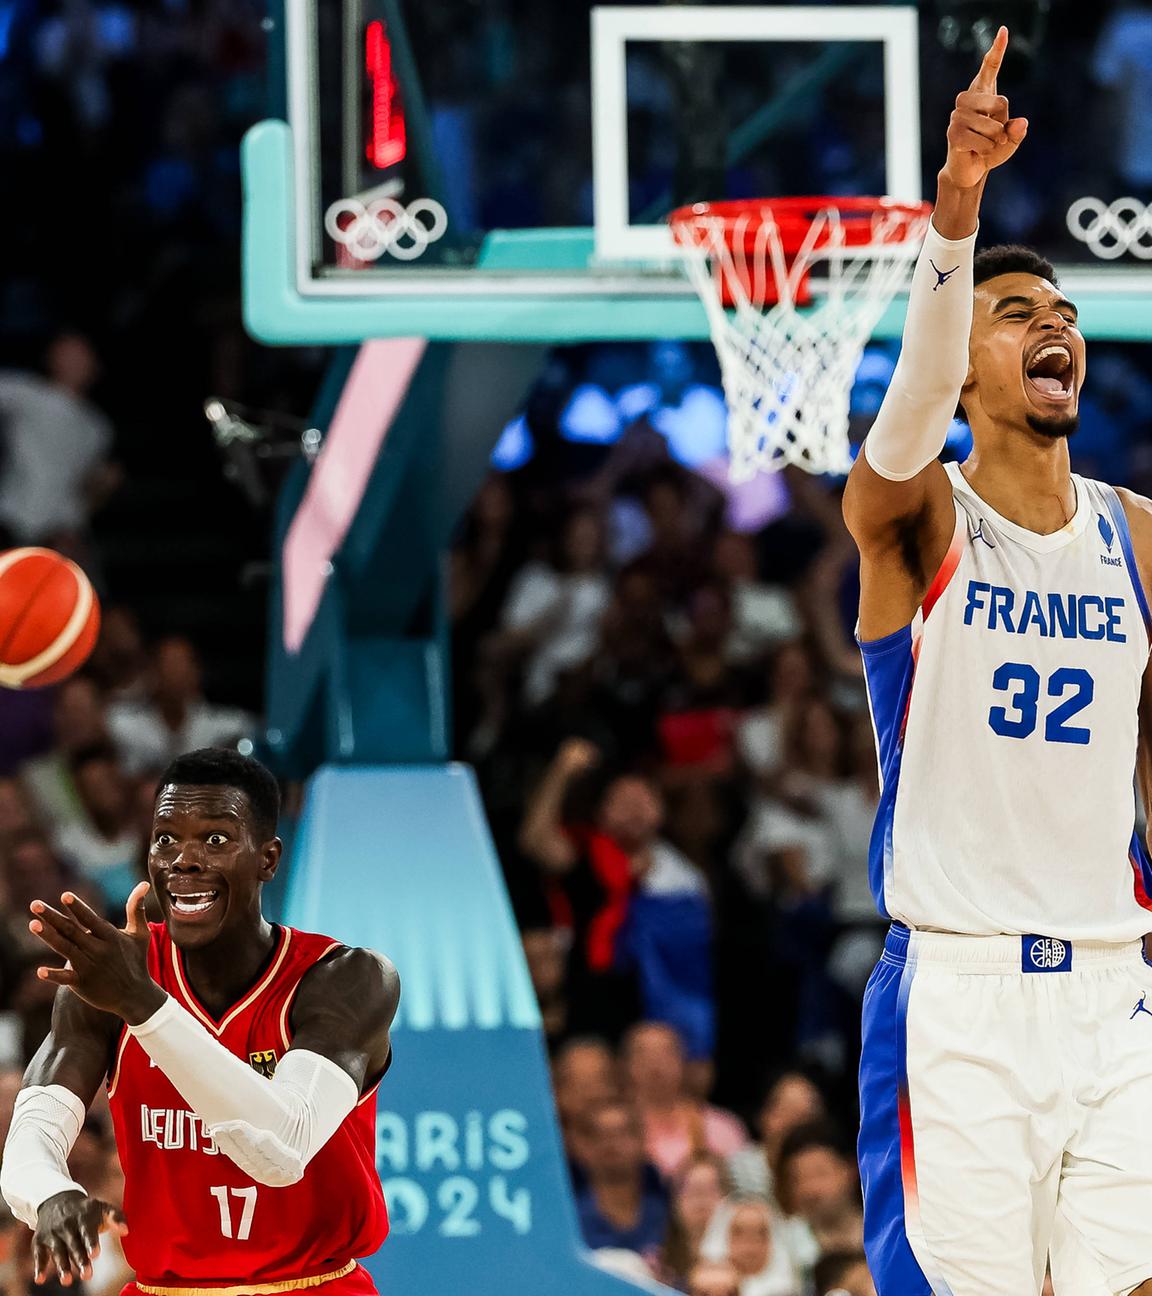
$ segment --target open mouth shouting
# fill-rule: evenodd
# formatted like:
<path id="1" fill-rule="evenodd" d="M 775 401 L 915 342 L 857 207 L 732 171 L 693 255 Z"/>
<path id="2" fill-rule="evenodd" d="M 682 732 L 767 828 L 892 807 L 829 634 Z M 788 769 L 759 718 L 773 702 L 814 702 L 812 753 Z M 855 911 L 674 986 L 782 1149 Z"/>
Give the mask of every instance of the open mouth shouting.
<path id="1" fill-rule="evenodd" d="M 1051 402 L 1064 402 L 1072 399 L 1075 387 L 1074 379 L 1075 375 L 1073 354 L 1070 346 L 1064 342 L 1046 342 L 1038 345 L 1027 359 L 1024 366 L 1026 379 L 1034 395 Z"/>
<path id="2" fill-rule="evenodd" d="M 217 880 L 198 876 L 170 876 L 164 884 L 163 892 L 167 899 L 167 906 L 171 918 L 184 922 L 200 922 L 212 917 L 224 906 L 224 888 Z"/>

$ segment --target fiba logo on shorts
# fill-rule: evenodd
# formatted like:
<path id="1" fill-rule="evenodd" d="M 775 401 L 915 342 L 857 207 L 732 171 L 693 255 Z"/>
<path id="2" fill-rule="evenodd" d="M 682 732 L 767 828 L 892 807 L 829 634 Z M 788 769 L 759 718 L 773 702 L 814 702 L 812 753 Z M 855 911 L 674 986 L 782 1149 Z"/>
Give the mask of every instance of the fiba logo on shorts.
<path id="1" fill-rule="evenodd" d="M 1038 970 L 1051 970 L 1062 966 L 1067 958 L 1067 948 L 1063 941 L 1053 938 L 1036 938 L 1031 946 L 1030 957 L 1033 964 Z"/>

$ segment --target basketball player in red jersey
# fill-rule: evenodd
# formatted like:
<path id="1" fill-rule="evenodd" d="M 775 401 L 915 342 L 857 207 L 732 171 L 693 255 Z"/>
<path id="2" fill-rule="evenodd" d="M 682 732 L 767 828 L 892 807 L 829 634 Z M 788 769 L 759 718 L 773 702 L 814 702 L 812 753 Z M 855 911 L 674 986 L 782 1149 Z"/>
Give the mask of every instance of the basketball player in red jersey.
<path id="1" fill-rule="evenodd" d="M 374 1162 L 376 1089 L 391 1060 L 389 1033 L 400 993 L 393 965 L 370 951 L 269 923 L 261 912 L 261 888 L 275 876 L 282 848 L 274 834 L 280 803 L 275 779 L 259 763 L 232 752 L 205 750 L 179 757 L 164 773 L 157 796 L 148 869 L 164 923 L 148 924 L 143 911 L 148 882 L 132 892 L 124 930 L 106 922 L 72 893 L 63 894 L 59 909 L 36 900 L 30 927 L 68 966 L 39 969 L 40 978 L 59 984 L 51 1031 L 28 1069 L 5 1147 L 0 1189 L 13 1212 L 33 1228 L 36 1281 L 44 1282 L 54 1267 L 64 1285 L 89 1276 L 103 1230 L 116 1230 L 137 1276 L 126 1296 L 218 1296 L 323 1289 L 323 1296 L 372 1296 L 374 1284 L 355 1260 L 377 1251 L 388 1231 L 387 1213 Z M 68 1175 L 66 1159 L 100 1083 L 106 1081 L 125 1181 L 124 1211 L 89 1197 Z"/>

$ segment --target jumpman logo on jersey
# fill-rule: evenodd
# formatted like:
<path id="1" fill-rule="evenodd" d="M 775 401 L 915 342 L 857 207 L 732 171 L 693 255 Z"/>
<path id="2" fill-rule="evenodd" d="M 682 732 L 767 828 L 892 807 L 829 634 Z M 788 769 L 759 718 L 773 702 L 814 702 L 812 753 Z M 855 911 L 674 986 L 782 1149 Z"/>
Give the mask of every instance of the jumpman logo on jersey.
<path id="1" fill-rule="evenodd" d="M 974 541 L 978 539 L 982 540 L 989 548 L 996 548 L 993 538 L 983 533 L 984 521 L 981 517 L 976 530 L 970 534 L 970 540 Z"/>
<path id="2" fill-rule="evenodd" d="M 1152 1016 L 1152 1010 L 1146 1006 L 1147 992 L 1140 998 L 1129 1019 L 1133 1020 L 1138 1014 L 1143 1013 Z"/>
<path id="3" fill-rule="evenodd" d="M 948 271 L 941 271 L 930 258 L 930 263 L 937 276 L 937 282 L 933 289 L 933 292 L 937 291 L 940 287 L 947 283 L 950 278 L 959 270 L 959 265 Z"/>

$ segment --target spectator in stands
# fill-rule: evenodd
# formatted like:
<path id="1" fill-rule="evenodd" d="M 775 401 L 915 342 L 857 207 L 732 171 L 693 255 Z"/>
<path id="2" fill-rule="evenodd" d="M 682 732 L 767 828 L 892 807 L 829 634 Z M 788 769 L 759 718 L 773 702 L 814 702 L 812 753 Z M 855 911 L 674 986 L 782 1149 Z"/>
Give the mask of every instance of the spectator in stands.
<path id="1" fill-rule="evenodd" d="M 93 680 L 84 676 L 75 676 L 58 686 L 53 704 L 54 745 L 50 751 L 25 763 L 20 772 L 22 781 L 32 796 L 43 819 L 59 827 L 83 819 L 85 812 L 74 778 L 74 759 L 80 752 L 109 742 L 105 707 L 100 690 Z"/>
<path id="2" fill-rule="evenodd" d="M 775 1197 L 774 1169 L 784 1139 L 795 1129 L 824 1120 L 827 1114 L 823 1096 L 812 1080 L 799 1071 L 784 1071 L 767 1088 L 756 1122 L 760 1141 L 737 1151 L 729 1160 L 728 1167 L 736 1192 L 759 1195 L 770 1201 Z"/>
<path id="3" fill-rule="evenodd" d="M 734 1196 L 726 1200 L 715 1213 L 702 1245 L 702 1254 L 711 1260 L 726 1259 L 738 1273 L 740 1296 L 800 1296 L 800 1285 L 787 1250 L 777 1243 L 777 1226 L 770 1207 L 762 1198 Z"/>
<path id="4" fill-rule="evenodd" d="M 610 600 L 611 585 L 605 569 L 603 525 L 597 513 L 590 509 L 578 509 L 569 516 L 561 532 L 552 561 L 529 563 L 512 582 L 502 614 L 502 630 L 498 641 L 500 654 L 526 660 L 524 691 L 528 703 L 541 703 L 553 692 L 558 672 L 580 666 L 592 655 L 598 640 L 600 621 Z"/>
<path id="5" fill-rule="evenodd" d="M 33 1287 L 33 1270 L 31 1248 L 28 1244 L 28 1231 L 11 1213 L 6 1204 L 0 1201 L 0 1291 L 7 1296 L 31 1296 L 32 1290 L 40 1290 Z"/>
<path id="6" fill-rule="evenodd" d="M 835 844 L 835 867 L 831 900 L 837 932 L 828 956 L 829 975 L 846 995 L 846 1012 L 855 1016 L 868 979 L 882 951 L 887 925 L 878 915 L 870 884 L 869 861 L 872 831 L 879 802 L 879 779 L 873 730 L 870 715 L 863 711 L 850 720 L 847 744 L 848 775 L 829 787 L 823 799 L 823 810 Z"/>
<path id="7" fill-rule="evenodd" d="M 805 1126 L 793 1130 L 783 1141 L 778 1160 L 778 1199 L 788 1217 L 783 1230 L 783 1237 L 797 1267 L 808 1273 L 823 1252 L 863 1249 L 863 1210 L 855 1159 L 830 1129 L 819 1126 Z"/>
<path id="8" fill-rule="evenodd" d="M 817 1261 L 813 1271 L 816 1296 L 876 1296 L 876 1290 L 871 1278 L 865 1257 L 862 1252 L 828 1252 Z"/>
<path id="9" fill-rule="evenodd" d="M 522 943 L 529 972 L 540 1010 L 545 1039 L 552 1046 L 564 1036 L 567 1028 L 568 1010 L 565 989 L 566 941 L 563 932 L 556 928 L 538 928 L 522 932 Z"/>
<path id="10" fill-rule="evenodd" d="M 785 759 L 785 742 L 794 716 L 815 692 L 815 668 L 811 654 L 802 640 L 790 640 L 777 649 L 768 668 L 768 692 L 766 701 L 743 716 L 738 728 L 738 747 L 742 758 L 763 793 L 768 793 L 775 785 L 774 780 Z"/>
<path id="11" fill-rule="evenodd" d="M 595 690 L 594 705 L 604 716 L 622 760 L 646 759 L 656 746 L 656 720 L 676 670 L 675 650 L 667 626 L 656 580 L 651 573 L 635 563 L 618 572 L 610 602 L 600 624 L 600 642 L 588 668 Z"/>
<path id="12" fill-rule="evenodd" d="M 622 1059 L 626 1084 L 641 1116 L 648 1158 L 668 1177 L 695 1153 L 706 1152 L 721 1158 L 730 1157 L 749 1141 L 743 1125 L 732 1113 L 708 1105 L 688 1093 L 686 1083 L 686 1055 L 681 1037 L 671 1025 L 650 1021 L 633 1027 L 624 1040 Z"/>
<path id="13" fill-rule="evenodd" d="M 92 885 L 71 871 L 53 850 L 47 838 L 38 829 L 29 829 L 17 835 L 0 854 L 8 903 L 2 915 L 3 931 L 0 941 L 0 977 L 8 1007 L 18 1015 L 21 1060 L 26 1062 L 42 1041 L 49 1028 L 55 988 L 35 975 L 35 966 L 52 961 L 45 958 L 43 946 L 28 930 L 28 907 L 33 899 L 59 895 L 66 889 L 73 889 L 88 903 L 100 908 L 103 899 Z"/>
<path id="14" fill-rule="evenodd" d="M 685 608 L 693 593 L 703 582 L 706 571 L 708 535 L 722 507 L 722 497 L 700 478 L 670 464 L 651 473 L 644 485 L 642 499 L 651 537 L 649 547 L 637 560 L 638 566 L 652 574 L 666 606 L 677 610 Z"/>
<path id="15" fill-rule="evenodd" d="M 572 929 L 572 949 L 569 968 L 570 1028 L 616 1038 L 647 1009 L 682 1024 L 702 1055 L 711 1051 L 713 1029 L 710 972 L 711 943 L 710 910 L 702 877 L 679 851 L 661 837 L 665 805 L 656 786 L 641 776 L 627 773 L 613 778 L 600 796 L 591 824 L 565 824 L 564 804 L 574 783 L 599 765 L 600 753 L 592 744 L 574 738 L 563 744 L 528 803 L 519 838 L 522 851 L 551 878 L 554 905 Z M 669 957 L 668 940 L 691 943 L 691 958 L 681 943 L 678 960 Z"/>
<path id="16" fill-rule="evenodd" d="M 576 1191 L 576 1208 L 585 1245 L 594 1250 L 607 1247 L 632 1251 L 647 1259 L 655 1259 L 667 1228 L 668 1212 L 667 1195 L 654 1168 L 646 1162 L 640 1124 L 635 1110 L 625 1103 L 609 1100 L 592 1109 L 587 1118 L 585 1178 Z"/>
<path id="17" fill-rule="evenodd" d="M 507 477 L 493 472 L 484 482 L 470 510 L 451 556 L 451 614 L 456 631 L 471 649 L 495 625 L 518 567 L 523 559 L 517 528 L 515 500 Z"/>
<path id="18" fill-rule="evenodd" d="M 701 581 L 688 597 L 685 632 L 679 644 L 680 685 L 676 692 L 681 693 L 685 702 L 698 704 L 720 704 L 732 701 L 733 677 L 729 668 L 729 644 L 733 630 L 731 595 L 725 584 L 714 579 Z"/>
<path id="19" fill-rule="evenodd" d="M 737 681 L 728 661 L 728 645 L 732 627 L 730 597 L 724 585 L 714 582 L 701 585 L 689 596 L 687 630 L 678 648 L 679 670 L 666 692 L 663 712 L 659 724 L 664 763 L 663 778 L 671 788 L 689 782 L 709 782 L 728 778 L 733 773 L 735 752 L 733 735 L 739 698 Z"/>
<path id="20" fill-rule="evenodd" d="M 834 894 L 842 859 L 831 808 L 842 792 L 846 756 L 843 718 L 821 698 L 809 698 L 790 718 L 785 738 L 786 761 L 771 781 L 771 794 L 758 801 L 746 823 L 732 858 L 751 894 L 769 899 L 778 917 L 778 957 L 790 966 L 797 981 L 800 999 L 796 1043 L 800 1055 L 838 1070 L 847 1065 L 839 993 L 828 979 L 826 954 L 835 936 Z"/>
<path id="21" fill-rule="evenodd" d="M 569 925 L 572 939 L 568 978 L 572 1029 L 602 1033 L 612 1040 L 639 1012 L 638 992 L 632 970 L 623 968 L 618 943 L 635 883 L 631 853 L 600 828 L 578 830 L 565 825 L 565 803 L 574 784 L 599 764 L 600 754 L 593 744 L 573 738 L 563 744 L 529 801 L 519 835 L 521 851 L 544 870 L 559 919 Z M 658 822 L 658 810 L 650 816 L 654 825 L 641 824 L 637 842 L 630 839 L 628 846 L 639 847 Z"/>
<path id="22" fill-rule="evenodd" d="M 1130 0 L 1114 9 L 1106 21 L 1092 55 L 1092 72 L 1097 83 L 1112 93 L 1113 128 L 1101 137 L 1111 141 L 1114 152 L 1107 160 L 1112 164 L 1114 192 L 1101 196 L 1107 201 L 1128 194 L 1147 200 L 1152 194 L 1152 132 L 1149 127 L 1152 116 L 1152 5 L 1146 0 Z"/>
<path id="23" fill-rule="evenodd" d="M 202 670 L 198 652 L 187 639 L 175 635 L 159 642 L 152 662 L 147 699 L 118 701 L 109 708 L 108 725 L 127 771 L 132 774 L 161 770 L 179 753 L 204 747 L 230 745 L 253 732 L 255 719 L 239 709 L 215 705 L 205 700 L 202 690 Z"/>
<path id="24" fill-rule="evenodd" d="M 133 786 L 123 771 L 113 747 L 106 745 L 77 753 L 72 762 L 72 775 L 82 808 L 82 816 L 58 825 L 54 834 L 55 847 L 103 894 L 105 910 L 114 911 L 123 905 L 132 889 L 142 878 Z"/>
<path id="25" fill-rule="evenodd" d="M 582 1167 L 586 1159 L 585 1144 L 591 1114 L 596 1109 L 619 1096 L 615 1060 L 611 1050 L 603 1040 L 593 1037 L 576 1037 L 561 1046 L 553 1059 L 552 1068 L 553 1093 L 569 1160 Z"/>
<path id="26" fill-rule="evenodd" d="M 109 460 L 113 438 L 110 422 L 87 397 L 101 369 L 89 339 L 67 330 L 52 339 L 45 356 L 45 376 L 11 371 L 0 372 L 0 525 L 17 544 L 44 544 L 76 554 L 82 550 L 92 512 L 119 482 L 119 473 Z"/>
<path id="27" fill-rule="evenodd" d="M 754 661 L 776 645 L 795 639 L 803 627 L 790 591 L 784 586 L 760 582 L 755 545 L 749 535 L 726 530 L 717 538 L 713 550 L 713 572 L 728 588 L 732 610 L 732 627 L 727 646 L 728 659 L 736 664 Z"/>
<path id="28" fill-rule="evenodd" d="M 103 608 L 99 635 L 95 649 L 85 669 L 97 682 L 110 702 L 145 701 L 148 691 L 148 656 L 136 616 L 131 610 L 121 605 L 111 605 Z"/>
<path id="29" fill-rule="evenodd" d="M 0 1147 L 2 1147 L 8 1133 L 16 1097 L 22 1087 L 23 1077 L 23 1067 L 6 1062 L 0 1069 Z"/>
<path id="30" fill-rule="evenodd" d="M 711 1219 L 731 1189 L 724 1161 L 708 1153 L 695 1153 L 684 1162 L 672 1177 L 670 1182 L 671 1200 L 668 1233 L 664 1243 L 661 1261 L 661 1276 L 665 1282 L 678 1288 L 683 1287 L 700 1259 L 700 1249 Z"/>
<path id="31" fill-rule="evenodd" d="M 102 1234 L 100 1255 L 94 1260 L 92 1276 L 85 1284 L 85 1296 L 117 1296 L 134 1275 L 127 1263 L 119 1237 L 110 1233 Z M 80 1179 L 92 1196 L 118 1205 L 123 1203 L 124 1178 L 114 1139 L 110 1137 L 105 1125 L 99 1161 L 92 1166 L 91 1182 Z"/>
<path id="32" fill-rule="evenodd" d="M 507 710 L 505 677 L 491 653 L 481 653 L 481 646 L 496 625 L 510 587 L 523 560 L 522 535 L 512 490 L 506 477 L 494 472 L 484 482 L 464 523 L 450 559 L 449 599 L 452 622 L 452 659 L 454 671 L 454 727 L 465 741 L 471 736 L 487 710 L 501 723 Z M 480 742 L 492 743 L 497 739 L 496 725 L 488 724 Z"/>
<path id="33" fill-rule="evenodd" d="M 23 784 L 17 778 L 0 778 L 0 846 L 35 827 L 36 819 L 34 806 Z"/>
<path id="34" fill-rule="evenodd" d="M 686 1289 L 687 1296 L 740 1296 L 740 1276 L 731 1263 L 725 1260 L 700 1260 L 693 1268 L 688 1277 Z"/>

